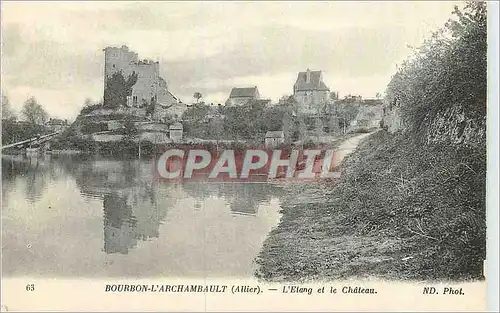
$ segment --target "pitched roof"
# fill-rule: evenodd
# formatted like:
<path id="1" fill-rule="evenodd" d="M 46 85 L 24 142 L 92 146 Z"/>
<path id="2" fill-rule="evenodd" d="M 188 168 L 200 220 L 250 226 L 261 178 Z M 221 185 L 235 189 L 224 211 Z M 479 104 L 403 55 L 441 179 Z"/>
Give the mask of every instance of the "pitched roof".
<path id="1" fill-rule="evenodd" d="M 249 88 L 234 88 L 232 89 L 230 94 L 230 98 L 247 97 L 254 97 L 257 91 L 257 87 L 251 87 Z"/>
<path id="2" fill-rule="evenodd" d="M 310 79 L 308 83 L 307 80 L 307 73 L 309 72 L 305 71 L 307 72 L 299 72 L 295 85 L 295 87 L 296 91 L 315 90 L 329 90 L 329 89 L 324 83 L 322 80 L 322 72 L 320 71 L 309 71 L 310 75 Z"/>

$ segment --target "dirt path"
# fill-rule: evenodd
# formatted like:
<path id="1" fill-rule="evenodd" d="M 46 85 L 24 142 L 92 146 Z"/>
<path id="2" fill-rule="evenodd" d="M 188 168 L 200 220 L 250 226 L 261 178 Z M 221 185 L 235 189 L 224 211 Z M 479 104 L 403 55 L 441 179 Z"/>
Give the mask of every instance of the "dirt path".
<path id="1" fill-rule="evenodd" d="M 285 185 L 285 194 L 281 200 L 282 215 L 279 225 L 269 234 L 256 261 L 259 266 L 256 276 L 272 281 L 331 280 L 352 277 L 367 277 L 372 274 L 367 269 L 379 268 L 383 271 L 390 271 L 399 247 L 404 247 L 399 238 L 393 238 L 382 235 L 378 236 L 361 236 L 344 233 L 341 226 L 344 216 L 336 213 L 336 206 L 343 205 L 334 188 L 335 182 L 318 180 L 310 182 L 292 181 Z M 345 140 L 338 145 L 334 158 L 336 166 L 356 149 L 362 140 L 376 132 L 357 135 Z"/>
<path id="2" fill-rule="evenodd" d="M 327 190 L 325 190 L 321 185 L 308 185 L 307 188 L 303 188 L 304 182 L 300 181 L 286 180 L 284 181 L 279 181 L 278 184 L 285 188 L 285 191 L 290 195 L 282 201 L 288 205 L 294 205 L 304 203 L 324 203 Z M 347 139 L 338 146 L 334 154 L 332 163 L 335 167 L 340 165 L 344 158 L 354 151 L 362 140 L 375 132 L 365 133 Z"/>
<path id="3" fill-rule="evenodd" d="M 359 144 L 361 140 L 365 138 L 374 133 L 375 132 L 370 132 L 372 133 L 366 133 L 358 135 L 359 136 L 352 137 L 346 140 L 339 145 L 333 158 L 333 164 L 336 166 L 340 164 L 347 155 L 354 151 Z"/>

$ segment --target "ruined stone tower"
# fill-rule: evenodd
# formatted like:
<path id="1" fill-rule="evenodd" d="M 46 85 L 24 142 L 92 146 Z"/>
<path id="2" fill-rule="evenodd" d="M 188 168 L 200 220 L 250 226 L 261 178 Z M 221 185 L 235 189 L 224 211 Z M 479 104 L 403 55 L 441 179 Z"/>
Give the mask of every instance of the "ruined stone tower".
<path id="1" fill-rule="evenodd" d="M 139 60 L 138 54 L 132 51 L 126 46 L 119 47 L 108 47 L 103 49 L 105 56 L 104 79 L 104 88 L 108 79 L 113 74 L 121 70 L 126 80 L 133 72 L 137 73 L 138 77 L 136 84 L 132 87 L 132 95 L 127 100 L 127 105 L 131 107 L 137 107 L 142 106 L 145 102 L 149 104 L 154 99 L 159 105 L 169 105 L 177 102 L 177 98 L 168 91 L 168 87 L 166 81 L 160 77 L 159 70 L 159 62 L 148 60 Z"/>

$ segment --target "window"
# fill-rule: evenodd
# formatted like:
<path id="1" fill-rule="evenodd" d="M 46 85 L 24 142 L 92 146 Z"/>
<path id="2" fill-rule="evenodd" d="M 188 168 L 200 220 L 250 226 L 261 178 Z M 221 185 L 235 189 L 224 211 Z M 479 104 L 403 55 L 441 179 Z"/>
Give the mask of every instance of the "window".
<path id="1" fill-rule="evenodd" d="M 114 68 L 116 68 L 116 65 L 114 64 L 111 66 Z"/>
<path id="2" fill-rule="evenodd" d="M 138 97 L 137 96 L 133 96 L 133 105 L 136 106 L 138 102 Z"/>

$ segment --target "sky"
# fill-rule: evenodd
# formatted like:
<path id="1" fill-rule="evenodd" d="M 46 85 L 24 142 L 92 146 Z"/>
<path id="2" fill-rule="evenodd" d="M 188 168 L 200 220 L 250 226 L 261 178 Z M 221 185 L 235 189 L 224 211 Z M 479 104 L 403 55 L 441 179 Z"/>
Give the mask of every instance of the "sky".
<path id="1" fill-rule="evenodd" d="M 13 109 L 19 111 L 26 99 L 33 95 L 52 117 L 75 119 L 86 98 L 99 102 L 103 94 L 104 47 L 126 45 L 143 59 L 151 59 L 160 62 L 160 74 L 168 81 L 169 90 L 186 103 L 191 103 L 193 92 L 202 92 L 205 102 L 224 103 L 233 87 L 258 86 L 261 96 L 276 101 L 283 95 L 290 95 L 298 72 L 308 69 L 322 71 L 326 85 L 341 95 L 354 94 L 369 98 L 383 92 L 399 64 L 411 54 L 411 47 L 417 47 L 451 17 L 454 5 L 462 6 L 461 2 L 444 1 L 400 2 L 393 1 L 360 2 L 356 1 L 302 2 L 215 2 L 102 2 L 17 2 L 2 1 L 1 29 L 2 39 L 2 91 L 9 99 Z"/>

